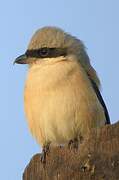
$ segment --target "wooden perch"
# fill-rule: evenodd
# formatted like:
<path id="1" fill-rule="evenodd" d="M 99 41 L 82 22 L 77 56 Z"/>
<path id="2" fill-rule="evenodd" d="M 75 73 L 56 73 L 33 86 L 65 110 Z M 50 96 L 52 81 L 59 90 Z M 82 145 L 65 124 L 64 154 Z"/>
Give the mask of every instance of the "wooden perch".
<path id="1" fill-rule="evenodd" d="M 40 160 L 40 154 L 35 154 L 26 168 L 23 174 L 23 180 L 91 180 L 119 180 L 119 122 L 115 123 L 117 124 L 111 125 L 106 125 L 105 127 L 98 129 L 94 129 L 89 133 L 87 137 L 81 145 L 78 151 L 70 150 L 67 147 L 63 148 L 65 147 L 60 148 L 60 147 L 50 149 L 50 152 L 47 157 L 47 161 L 45 167 L 43 167 L 43 165 Z"/>

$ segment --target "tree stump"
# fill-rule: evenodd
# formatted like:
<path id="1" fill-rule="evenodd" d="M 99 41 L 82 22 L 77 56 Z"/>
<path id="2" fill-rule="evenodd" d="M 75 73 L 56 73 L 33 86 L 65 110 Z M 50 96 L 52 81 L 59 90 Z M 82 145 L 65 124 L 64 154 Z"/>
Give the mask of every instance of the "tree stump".
<path id="1" fill-rule="evenodd" d="M 115 124 L 111 125 L 107 125 L 101 128 L 96 129 L 92 129 L 92 131 L 88 134 L 86 138 L 80 146 L 78 150 L 68 149 L 68 147 L 59 147 L 51 148 L 46 160 L 46 165 L 45 163 L 44 167 L 40 160 L 40 155 L 42 154 L 37 154 L 33 156 L 30 162 L 27 166 L 23 174 L 23 180 L 119 180 L 119 121 Z"/>

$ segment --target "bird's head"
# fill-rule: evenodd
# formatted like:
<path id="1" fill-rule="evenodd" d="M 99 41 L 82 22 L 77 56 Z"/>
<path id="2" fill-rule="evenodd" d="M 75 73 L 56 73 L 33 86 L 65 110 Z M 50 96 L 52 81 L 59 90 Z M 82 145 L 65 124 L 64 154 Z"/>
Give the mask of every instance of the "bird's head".
<path id="1" fill-rule="evenodd" d="M 14 63 L 23 64 L 28 64 L 31 66 L 30 67 L 35 64 L 35 65 L 43 63 L 44 64 L 52 63 L 50 64 L 52 64 L 58 61 L 60 61 L 67 60 L 65 61 L 75 60 L 80 63 L 85 70 L 86 71 L 90 73 L 93 73 L 93 77 L 94 75 L 95 77 L 98 85 L 99 83 L 99 82 L 98 78 L 97 78 L 94 70 L 90 64 L 90 61 L 85 49 L 85 47 L 81 40 L 80 40 L 73 36 L 65 32 L 61 29 L 56 27 L 44 27 L 40 29 L 33 35 L 33 36 L 28 46 L 28 48 L 26 52 L 22 55 L 17 58 L 16 59 Z"/>
<path id="2" fill-rule="evenodd" d="M 86 53 L 85 48 L 82 42 L 78 39 L 74 37 L 60 29 L 55 27 L 45 27 L 40 29 L 33 35 L 33 36 L 29 44 L 27 51 L 22 55 L 17 58 L 16 57 L 15 63 L 22 64 L 33 64 L 37 62 L 48 60 L 49 62 L 53 57 L 53 59 L 61 57 L 60 60 L 67 59 L 68 61 L 68 58 L 66 57 L 75 56 L 76 61 L 77 60 L 83 65 L 89 64 L 89 59 L 87 54 Z"/>

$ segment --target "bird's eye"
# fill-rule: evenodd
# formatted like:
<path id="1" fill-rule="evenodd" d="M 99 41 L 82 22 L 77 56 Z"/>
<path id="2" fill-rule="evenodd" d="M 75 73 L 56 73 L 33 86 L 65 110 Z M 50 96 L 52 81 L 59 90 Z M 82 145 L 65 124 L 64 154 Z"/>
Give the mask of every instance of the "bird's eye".
<path id="1" fill-rule="evenodd" d="M 49 53 L 49 48 L 45 47 L 43 48 L 41 48 L 39 52 L 40 56 L 43 57 L 47 57 Z"/>

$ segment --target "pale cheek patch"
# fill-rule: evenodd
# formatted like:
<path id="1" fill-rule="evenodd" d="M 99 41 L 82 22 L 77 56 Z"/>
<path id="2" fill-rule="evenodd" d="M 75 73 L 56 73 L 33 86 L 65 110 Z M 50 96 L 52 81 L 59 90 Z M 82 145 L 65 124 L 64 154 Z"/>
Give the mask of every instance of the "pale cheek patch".
<path id="1" fill-rule="evenodd" d="M 56 62 L 66 61 L 67 60 L 66 57 L 62 56 L 54 58 L 44 58 L 36 60 L 35 60 L 33 64 L 45 65 L 57 63 Z"/>

